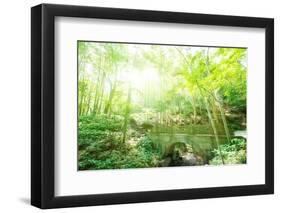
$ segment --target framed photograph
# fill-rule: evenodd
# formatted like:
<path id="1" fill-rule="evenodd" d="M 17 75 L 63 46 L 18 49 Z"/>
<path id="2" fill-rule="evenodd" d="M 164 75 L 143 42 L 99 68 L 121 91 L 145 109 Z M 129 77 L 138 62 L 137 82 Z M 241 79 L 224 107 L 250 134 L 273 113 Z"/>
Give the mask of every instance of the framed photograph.
<path id="1" fill-rule="evenodd" d="M 273 194 L 274 188 L 274 20 L 270 18 L 245 17 L 111 8 L 43 4 L 31 8 L 31 97 L 32 112 L 31 157 L 31 204 L 40 208 L 52 208 L 174 200 L 267 194 Z"/>

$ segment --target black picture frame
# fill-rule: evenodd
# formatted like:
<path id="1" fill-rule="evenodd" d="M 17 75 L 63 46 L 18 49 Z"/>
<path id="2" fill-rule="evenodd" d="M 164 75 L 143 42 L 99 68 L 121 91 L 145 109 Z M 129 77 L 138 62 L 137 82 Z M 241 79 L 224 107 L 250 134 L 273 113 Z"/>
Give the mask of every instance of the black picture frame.
<path id="1" fill-rule="evenodd" d="M 42 4 L 31 8 L 31 204 L 42 209 L 51 208 L 84 206 L 97 205 L 129 203 L 161 201 L 204 198 L 210 198 L 266 194 L 270 194 L 274 193 L 274 20 L 270 18 L 263 18 L 217 15 L 172 12 L 139 10 L 95 7 Z M 54 138 L 55 132 L 55 93 L 54 44 L 54 21 L 57 16 L 69 17 L 92 18 L 154 22 L 191 24 L 264 28 L 266 33 L 265 63 L 265 77 L 266 120 L 265 155 L 265 184 L 259 185 L 233 186 L 207 188 L 185 189 L 121 193 L 63 196 L 57 197 L 54 195 L 55 183 L 54 157 L 55 142 Z"/>

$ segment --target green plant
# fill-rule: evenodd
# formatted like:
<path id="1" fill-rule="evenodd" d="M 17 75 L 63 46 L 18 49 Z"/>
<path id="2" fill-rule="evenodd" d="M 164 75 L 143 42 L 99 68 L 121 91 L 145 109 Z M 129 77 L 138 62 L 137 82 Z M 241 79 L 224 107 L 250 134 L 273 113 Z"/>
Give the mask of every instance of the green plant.
<path id="1" fill-rule="evenodd" d="M 100 169 L 134 168 L 141 168 L 157 166 L 159 157 L 157 151 L 154 147 L 150 138 L 146 136 L 140 138 L 135 146 L 122 142 L 122 120 L 112 117 L 110 118 L 102 116 L 81 116 L 79 123 L 79 135 L 78 139 L 79 149 L 79 170 Z"/>
<path id="2" fill-rule="evenodd" d="M 221 145 L 220 146 L 221 153 L 224 160 L 225 164 L 245 164 L 246 162 L 246 140 L 243 138 L 234 138 L 229 142 L 231 143 L 228 143 Z M 218 165 L 222 164 L 221 158 L 220 156 L 219 149 L 216 149 L 212 151 L 212 152 L 214 156 L 210 161 L 209 163 L 212 165 Z"/>

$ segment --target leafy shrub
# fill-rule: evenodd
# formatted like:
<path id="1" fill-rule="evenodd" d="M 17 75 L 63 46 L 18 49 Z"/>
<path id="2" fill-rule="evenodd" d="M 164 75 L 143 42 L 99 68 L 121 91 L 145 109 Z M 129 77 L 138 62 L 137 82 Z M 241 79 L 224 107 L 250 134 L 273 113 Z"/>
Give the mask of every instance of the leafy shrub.
<path id="1" fill-rule="evenodd" d="M 116 132 L 121 131 L 122 125 L 122 119 L 117 117 L 118 116 L 112 117 L 114 116 L 111 117 L 99 115 L 100 116 L 80 116 L 79 118 L 78 137 L 78 141 L 79 149 L 84 148 L 92 144 L 109 137 L 112 133 Z"/>
<path id="2" fill-rule="evenodd" d="M 157 152 L 153 147 L 149 138 L 145 137 L 141 140 L 138 143 L 135 147 L 133 147 L 125 143 L 121 142 L 121 140 L 116 137 L 112 137 L 105 140 L 99 141 L 90 146 L 80 155 L 79 162 L 79 169 L 83 170 L 92 169 L 101 169 L 134 168 L 138 168 L 153 167 L 158 165 L 159 156 Z"/>
<path id="3" fill-rule="evenodd" d="M 83 116 L 79 121 L 79 135 L 78 139 L 79 149 L 79 170 L 100 169 L 135 168 L 140 168 L 157 166 L 159 157 L 157 150 L 154 147 L 150 138 L 146 136 L 141 137 L 138 141 L 136 145 L 131 145 L 128 143 L 123 143 L 122 138 L 122 120 L 118 118 L 110 118 L 103 116 L 99 117 L 89 116 Z"/>
<path id="4" fill-rule="evenodd" d="M 225 164 L 245 164 L 246 162 L 246 140 L 243 138 L 234 138 L 230 141 L 231 142 L 226 144 L 220 145 L 221 153 L 224 160 Z M 219 149 L 216 149 L 212 151 L 214 158 L 208 162 L 212 165 L 218 165 L 222 164 L 222 162 L 220 154 Z"/>

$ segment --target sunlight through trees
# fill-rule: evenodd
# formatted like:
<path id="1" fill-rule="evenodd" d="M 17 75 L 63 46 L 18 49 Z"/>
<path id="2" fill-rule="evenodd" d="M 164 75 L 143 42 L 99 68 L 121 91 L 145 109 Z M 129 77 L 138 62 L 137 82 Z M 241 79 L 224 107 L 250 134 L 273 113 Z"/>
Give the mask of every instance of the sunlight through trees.
<path id="1" fill-rule="evenodd" d="M 235 131 L 246 132 L 247 62 L 247 48 L 225 48 L 161 45 L 90 42 L 78 41 L 78 103 L 79 125 L 78 139 L 79 157 L 78 162 L 80 170 L 91 169 L 137 168 L 170 166 L 185 166 L 213 164 L 217 165 L 246 163 L 246 138 L 241 136 L 234 136 Z"/>

